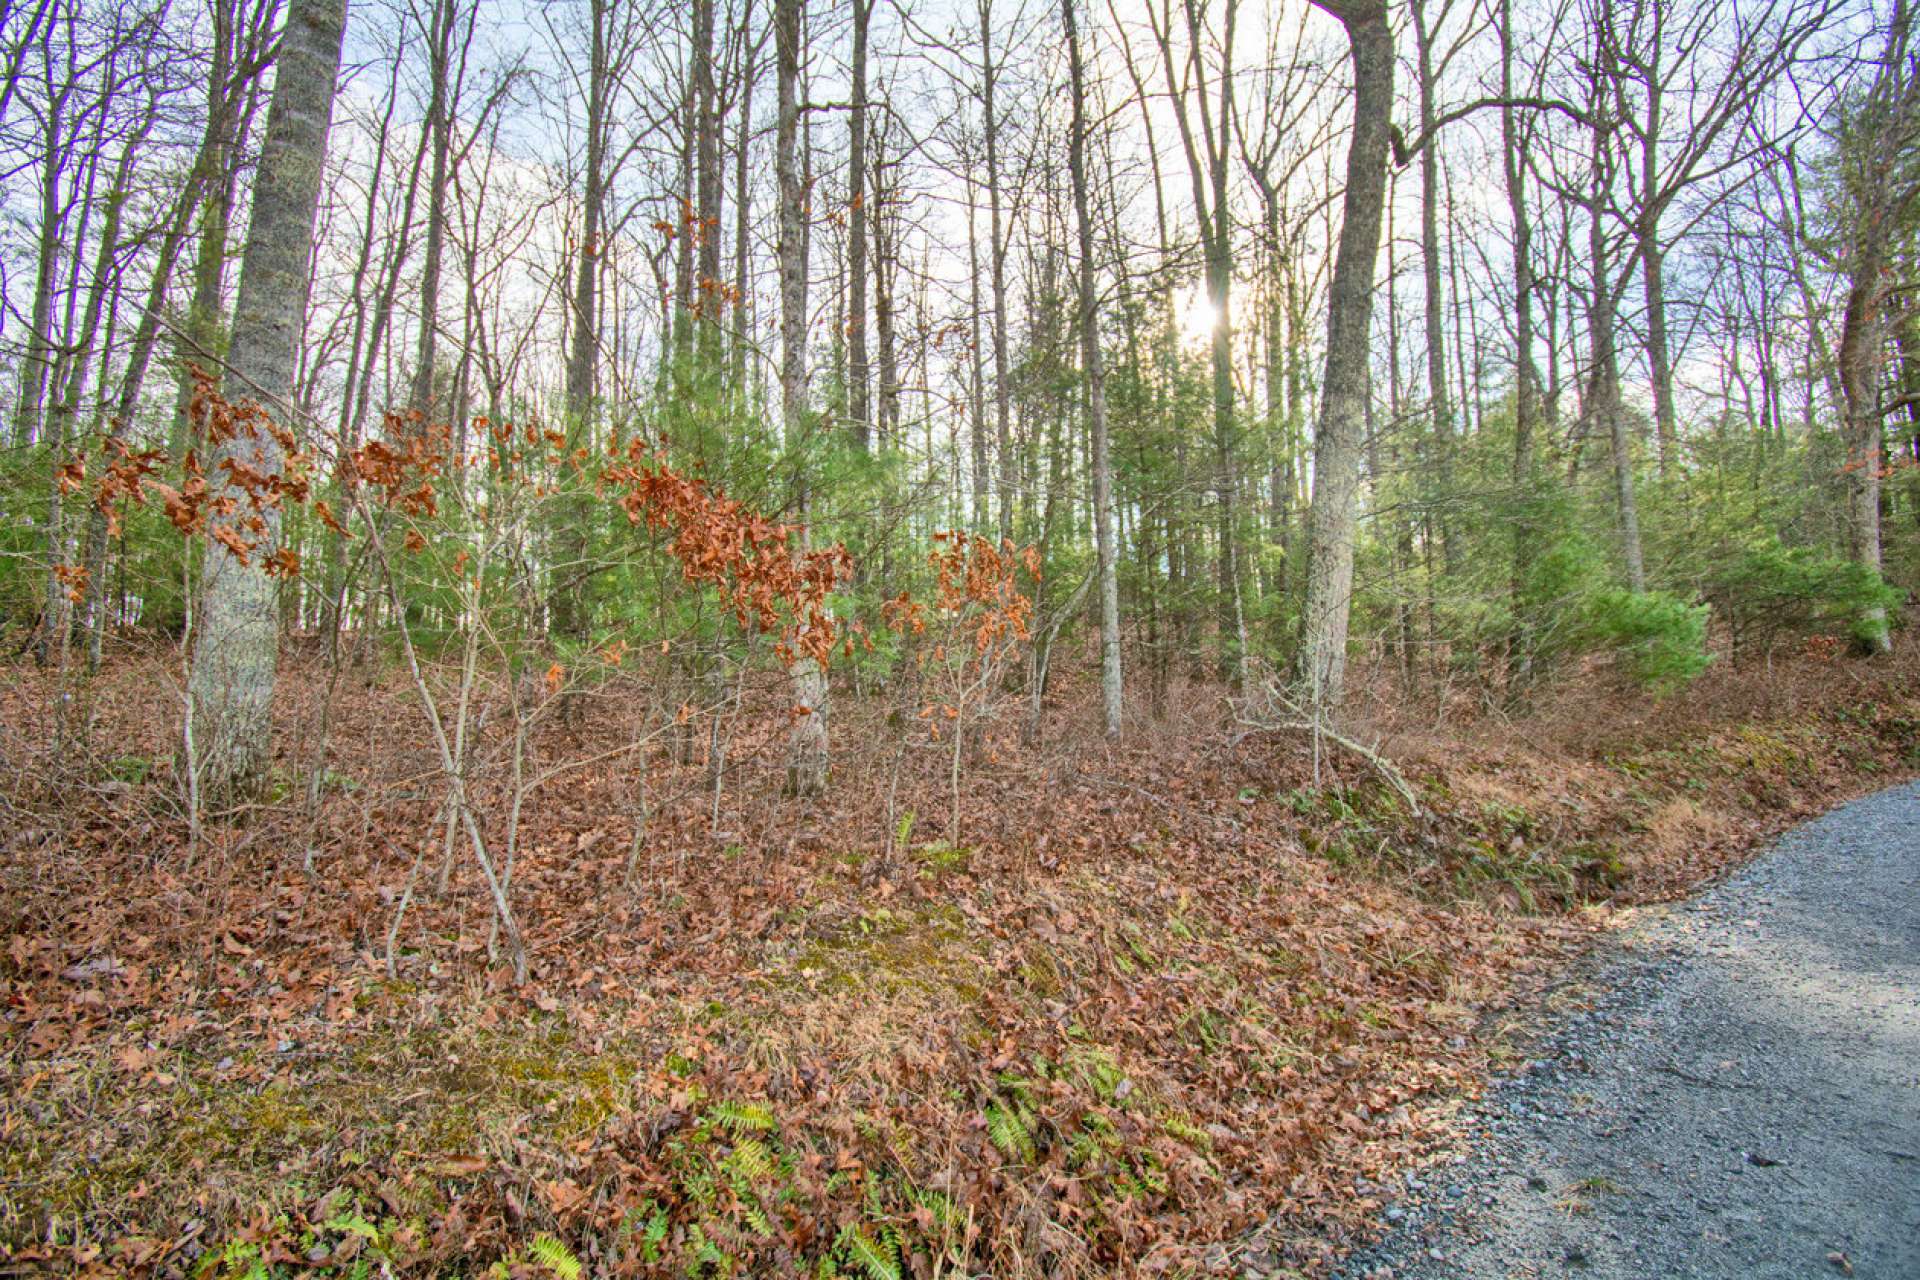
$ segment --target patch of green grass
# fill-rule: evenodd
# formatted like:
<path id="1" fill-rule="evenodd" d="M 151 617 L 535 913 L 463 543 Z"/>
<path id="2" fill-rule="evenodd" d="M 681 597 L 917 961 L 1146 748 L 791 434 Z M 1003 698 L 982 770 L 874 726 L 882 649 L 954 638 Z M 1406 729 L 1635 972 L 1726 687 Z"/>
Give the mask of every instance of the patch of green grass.
<path id="1" fill-rule="evenodd" d="M 161 764 L 156 757 L 133 755 L 114 757 L 103 766 L 103 774 L 106 779 L 136 786 L 145 784 Z"/>
<path id="2" fill-rule="evenodd" d="M 920 865 L 922 873 L 936 877 L 968 870 L 972 855 L 971 849 L 965 846 L 953 846 L 940 841 L 921 846 L 913 851 L 913 856 Z"/>

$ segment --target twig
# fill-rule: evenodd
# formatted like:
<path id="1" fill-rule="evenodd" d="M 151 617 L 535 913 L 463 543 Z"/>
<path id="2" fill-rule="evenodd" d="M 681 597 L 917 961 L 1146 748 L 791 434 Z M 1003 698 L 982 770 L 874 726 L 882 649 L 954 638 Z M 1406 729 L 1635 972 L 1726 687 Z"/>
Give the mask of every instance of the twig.
<path id="1" fill-rule="evenodd" d="M 1323 739 L 1329 740 L 1367 761 L 1399 796 L 1415 819 L 1423 816 L 1416 792 L 1396 766 L 1380 753 L 1337 731 L 1327 724 L 1322 716 L 1316 713 L 1311 719 L 1299 718 L 1270 719 L 1260 716 L 1239 715 L 1235 719 L 1250 732 L 1295 731 L 1310 734 L 1314 745 L 1316 786 L 1318 782 L 1320 744 Z M 1303 712 L 1270 680 L 1265 689 L 1268 709 L 1283 708 L 1295 718 Z"/>
<path id="2" fill-rule="evenodd" d="M 398 935 L 405 915 L 413 898 L 418 875 L 425 855 L 426 844 L 422 842 L 416 852 L 401 896 L 389 926 L 386 937 L 385 962 L 389 980 L 398 980 L 395 954 Z"/>
<path id="3" fill-rule="evenodd" d="M 1308 733 L 1331 741 L 1367 761 L 1401 798 L 1414 818 L 1419 818 L 1422 814 L 1416 793 L 1399 769 L 1389 760 L 1372 749 L 1322 723 L 1307 721 L 1257 722 L 1242 719 L 1240 723 L 1247 725 L 1251 731 L 1295 731 Z"/>

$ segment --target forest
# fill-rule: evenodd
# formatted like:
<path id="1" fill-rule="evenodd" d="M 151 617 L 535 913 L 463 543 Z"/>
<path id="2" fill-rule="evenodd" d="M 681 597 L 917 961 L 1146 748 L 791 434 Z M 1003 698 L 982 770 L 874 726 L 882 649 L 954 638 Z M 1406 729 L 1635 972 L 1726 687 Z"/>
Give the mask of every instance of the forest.
<path id="1" fill-rule="evenodd" d="M 1920 583 L 1920 52 L 1910 0 L 0 0 L 0 933 L 0 1257 L 26 1273 L 219 1277 L 701 1275 L 919 1276 L 1322 1275 L 1380 1230 L 1380 1181 L 1442 1151 L 1450 1116 L 1514 1058 L 1515 1012 L 1619 913 L 1686 895 L 1798 819 L 1920 770 L 1920 696 L 1908 596 Z"/>

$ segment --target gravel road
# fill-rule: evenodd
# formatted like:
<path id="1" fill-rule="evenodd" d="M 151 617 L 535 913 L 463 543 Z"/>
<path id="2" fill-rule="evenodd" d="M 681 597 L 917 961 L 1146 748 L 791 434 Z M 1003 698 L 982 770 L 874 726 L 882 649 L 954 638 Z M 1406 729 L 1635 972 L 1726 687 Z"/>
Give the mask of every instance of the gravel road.
<path id="1" fill-rule="evenodd" d="M 1870 1280 L 1920 1280 L 1920 783 L 1859 800 L 1795 831 L 1727 881 L 1686 903 L 1641 917 L 1562 994 L 1556 1027 L 1530 1048 L 1526 1066 L 1491 1089 L 1472 1115 L 1464 1157 L 1407 1179 L 1385 1212 L 1395 1228 L 1378 1246 L 1349 1258 L 1339 1273 L 1350 1280 L 1467 1280 L 1516 1277 L 1667 1278 L 1861 1277 Z"/>

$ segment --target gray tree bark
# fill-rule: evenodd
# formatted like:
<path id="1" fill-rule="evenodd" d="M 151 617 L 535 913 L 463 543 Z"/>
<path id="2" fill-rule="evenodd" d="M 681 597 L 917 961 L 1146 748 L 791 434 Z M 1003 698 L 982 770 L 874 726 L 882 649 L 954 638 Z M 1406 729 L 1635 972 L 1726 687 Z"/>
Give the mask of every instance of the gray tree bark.
<path id="1" fill-rule="evenodd" d="M 1012 538 L 1017 486 L 1016 457 L 1012 446 L 1010 361 L 1008 347 L 1007 286 L 1006 269 L 1007 239 L 1003 231 L 1002 191 L 999 158 L 999 119 L 996 109 L 996 90 L 1000 68 L 994 57 L 992 0 L 977 0 L 981 47 L 980 71 L 989 219 L 989 264 L 993 314 L 991 326 L 995 387 L 995 446 L 998 453 L 999 535 L 1003 541 Z"/>
<path id="2" fill-rule="evenodd" d="M 427 38 L 430 91 L 425 129 L 428 137 L 430 179 L 428 189 L 421 283 L 421 313 L 408 406 L 426 422 L 432 419 L 437 408 L 434 397 L 434 369 L 437 355 L 438 307 L 446 231 L 453 102 L 453 45 L 459 13 L 458 0 L 431 0 Z"/>
<path id="3" fill-rule="evenodd" d="M 1878 575 L 1882 567 L 1881 497 L 1884 457 L 1884 417 L 1880 402 L 1886 355 L 1886 305 L 1891 276 L 1892 235 L 1920 208 L 1920 178 L 1912 159 L 1912 149 L 1920 143 L 1920 80 L 1911 66 L 1911 11 L 1906 0 L 1896 0 L 1875 78 L 1856 114 L 1861 127 L 1840 161 L 1850 217 L 1847 260 L 1848 288 L 1837 357 L 1844 400 L 1844 440 L 1847 450 L 1847 520 L 1850 558 Z M 1862 647 L 1877 655 L 1892 648 L 1885 609 L 1874 607 L 1856 620 L 1855 635 Z"/>
<path id="4" fill-rule="evenodd" d="M 717 109 L 714 74 L 715 0 L 696 0 L 694 11 L 693 93 L 696 173 L 697 257 L 693 311 L 703 375 L 710 376 L 719 367 L 722 314 L 721 239 L 722 183 L 719 146 L 720 114 Z"/>
<path id="5" fill-rule="evenodd" d="M 1342 224 L 1329 292 L 1328 337 L 1320 418 L 1316 432 L 1314 493 L 1309 515 L 1309 565 L 1300 670 L 1303 693 L 1317 721 L 1339 708 L 1343 699 L 1351 605 L 1360 466 L 1364 450 L 1369 390 L 1370 329 L 1390 140 L 1394 63 L 1393 38 L 1384 0 L 1315 0 L 1316 5 L 1342 22 L 1347 33 L 1354 72 L 1354 117 L 1348 152 Z"/>
<path id="6" fill-rule="evenodd" d="M 1078 320 L 1091 440 L 1095 529 L 1100 601 L 1103 725 L 1108 738 L 1118 738 L 1123 727 L 1123 681 L 1111 472 L 1103 355 L 1100 342 L 1093 232 L 1087 187 L 1085 86 L 1083 65 L 1075 14 L 1076 0 L 1062 0 L 1062 12 L 1068 47 L 1071 91 L 1069 162 L 1078 238 Z"/>
<path id="7" fill-rule="evenodd" d="M 806 188 L 799 165 L 801 28 L 804 0 L 774 0 L 777 75 L 776 175 L 779 192 L 779 266 L 782 348 L 780 372 L 784 429 L 788 451 L 797 451 L 807 431 L 807 298 L 808 288 Z M 789 743 L 788 790 L 798 797 L 818 796 L 826 790 L 829 763 L 828 688 L 825 672 L 810 659 L 801 658 L 791 672 L 796 713 Z M 800 475 L 799 513 L 803 526 L 811 514 L 806 475 Z"/>
<path id="8" fill-rule="evenodd" d="M 854 445 L 863 452 L 870 447 L 869 364 L 866 333 L 868 254 L 867 111 L 867 41 L 874 0 L 852 0 L 853 20 L 848 155 L 848 310 L 846 329 L 848 352 L 848 411 Z"/>
<path id="9" fill-rule="evenodd" d="M 1445 505 L 1452 497 L 1453 414 L 1450 402 L 1443 321 L 1446 299 L 1441 280 L 1441 253 L 1439 233 L 1439 147 L 1431 140 L 1420 152 L 1421 240 L 1424 298 L 1424 329 L 1430 422 L 1439 509 L 1433 513 L 1449 574 L 1455 571 L 1458 549 L 1450 534 L 1450 517 Z M 1411 6 L 1417 53 L 1418 105 L 1421 136 L 1428 136 L 1434 127 L 1437 80 L 1445 65 L 1435 62 L 1436 30 L 1451 6 L 1444 4 L 1430 26 L 1426 0 L 1417 0 Z"/>
<path id="10" fill-rule="evenodd" d="M 243 257 L 229 361 L 233 394 L 257 400 L 285 424 L 307 303 L 313 232 L 345 25 L 345 0 L 291 0 L 253 197 L 252 214 Z M 189 682 L 192 738 L 201 797 L 239 795 L 260 782 L 267 768 L 278 636 L 275 587 L 263 564 L 278 542 L 279 512 L 271 506 L 261 513 L 265 530 L 245 536 L 256 548 L 246 560 L 209 538 Z M 282 466 L 281 450 L 271 436 L 227 440 L 214 449 L 208 472 L 218 476 L 220 464 L 230 457 L 272 474 Z"/>
<path id="11" fill-rule="evenodd" d="M 591 0 L 585 163 L 581 236 L 575 260 L 569 303 L 570 340 L 565 370 L 566 429 L 570 448 L 586 447 L 591 432 L 600 339 L 600 272 L 605 207 L 608 123 L 612 55 L 610 27 L 614 0 Z M 576 500 L 563 504 L 555 542 L 554 586 L 549 615 L 555 637 L 580 642 L 590 628 L 584 577 L 588 547 L 586 503 Z M 683 253 L 691 229 L 683 227 Z"/>

